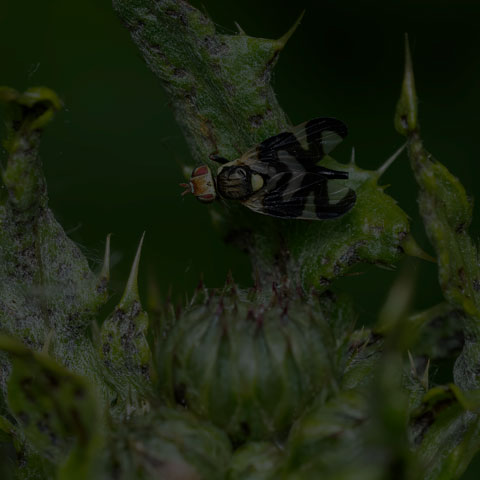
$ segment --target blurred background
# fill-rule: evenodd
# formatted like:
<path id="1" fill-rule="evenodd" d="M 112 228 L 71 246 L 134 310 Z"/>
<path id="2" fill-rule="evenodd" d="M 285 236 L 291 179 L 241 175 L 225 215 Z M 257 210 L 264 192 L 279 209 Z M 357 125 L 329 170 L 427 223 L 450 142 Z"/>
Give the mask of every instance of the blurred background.
<path id="1" fill-rule="evenodd" d="M 165 296 L 170 288 L 175 299 L 191 294 L 203 272 L 207 286 L 222 286 L 229 269 L 242 286 L 252 285 L 249 259 L 234 248 L 224 244 L 210 225 L 208 207 L 191 198 L 180 197 L 181 164 L 193 164 L 159 81 L 150 73 L 129 36 L 114 14 L 109 0 L 84 0 L 80 2 L 3 0 L 0 9 L 0 83 L 22 90 L 30 86 L 43 85 L 55 89 L 66 105 L 45 133 L 41 153 L 48 182 L 51 208 L 73 240 L 79 244 L 93 267 L 99 269 L 106 235 L 112 232 L 112 303 L 122 291 L 141 232 L 146 231 L 140 282 L 144 292 L 148 277 L 154 277 Z M 307 9 L 302 23 L 281 55 L 272 80 L 279 101 L 294 125 L 317 116 L 334 116 L 346 122 L 351 134 L 335 152 L 335 159 L 346 162 L 354 145 L 359 166 L 375 169 L 402 144 L 402 138 L 394 131 L 392 118 L 402 79 L 404 32 L 409 33 L 416 76 L 422 131 L 427 148 L 456 175 L 474 198 L 479 196 L 480 31 L 478 27 L 479 1 L 400 1 L 316 0 L 235 1 L 207 0 L 191 2 L 210 15 L 221 32 L 235 34 L 235 20 L 251 36 L 278 38 L 289 29 L 303 9 Z M 398 271 L 362 265 L 355 270 L 362 274 L 341 279 L 333 287 L 350 292 L 357 303 L 361 324 L 372 324 Z M 411 229 L 419 244 L 429 253 L 433 253 L 426 239 L 416 203 L 417 190 L 405 155 L 401 156 L 383 178 L 391 194 L 412 219 Z M 414 309 L 426 308 L 441 300 L 434 264 L 420 261 L 415 264 L 418 285 Z M 479 236 L 480 212 L 477 208 L 470 231 L 475 239 Z M 477 478 L 478 459 L 463 478 Z"/>
<path id="2" fill-rule="evenodd" d="M 191 197 L 180 197 L 181 165 L 193 163 L 158 79 L 148 70 L 129 35 L 114 14 L 109 0 L 84 0 L 80 2 L 3 0 L 0 10 L 0 83 L 20 89 L 42 84 L 55 90 L 66 104 L 45 133 L 41 153 L 48 182 L 51 207 L 70 236 L 81 246 L 94 268 L 99 268 L 106 235 L 111 232 L 113 253 L 112 286 L 117 295 L 122 291 L 140 235 L 146 231 L 141 270 L 143 287 L 150 275 L 155 277 L 164 295 L 170 288 L 176 298 L 191 293 L 203 272 L 207 286 L 222 286 L 229 269 L 242 286 L 252 285 L 249 261 L 242 253 L 222 242 L 210 225 L 208 208 Z M 235 20 L 251 36 L 277 38 L 287 31 L 304 8 L 305 18 L 279 58 L 272 81 L 279 101 L 294 125 L 323 114 L 345 120 L 351 134 L 335 152 L 335 159 L 346 162 L 354 145 L 359 166 L 375 169 L 402 144 L 402 138 L 394 131 L 392 118 L 402 79 L 404 33 L 409 32 L 420 103 L 420 120 L 425 143 L 432 153 L 459 177 L 472 197 L 479 191 L 480 32 L 478 25 L 479 3 L 475 1 L 313 1 L 204 0 L 191 2 L 210 15 L 222 33 L 236 33 Z M 336 283 L 336 288 L 350 291 L 358 304 L 362 324 L 374 322 L 382 299 L 398 273 L 367 265 L 355 269 L 363 275 L 347 277 Z M 422 248 L 432 254 L 417 212 L 416 188 L 405 154 L 387 172 L 383 181 L 391 186 L 388 191 L 412 218 L 412 230 Z M 427 307 L 440 300 L 435 265 L 420 261 L 416 264 L 418 287 L 415 308 Z M 478 238 L 480 215 L 478 210 L 470 232 Z"/>

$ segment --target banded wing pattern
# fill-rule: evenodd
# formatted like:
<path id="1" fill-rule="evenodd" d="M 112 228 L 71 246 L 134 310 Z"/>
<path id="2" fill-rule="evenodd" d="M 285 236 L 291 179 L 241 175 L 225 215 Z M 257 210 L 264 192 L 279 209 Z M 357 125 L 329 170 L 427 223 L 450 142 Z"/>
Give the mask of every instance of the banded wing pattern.
<path id="1" fill-rule="evenodd" d="M 334 218 L 344 214 L 352 208 L 356 200 L 356 195 L 354 191 L 342 184 L 341 180 L 348 179 L 348 172 L 331 170 L 317 165 L 318 161 L 335 148 L 347 134 L 347 127 L 338 120 L 331 118 L 317 118 L 304 123 L 296 127 L 290 132 L 283 132 L 265 140 L 254 149 L 244 155 L 239 161 L 266 179 L 265 186 L 246 200 L 243 204 L 257 212 L 277 217 L 288 218 L 321 219 Z"/>

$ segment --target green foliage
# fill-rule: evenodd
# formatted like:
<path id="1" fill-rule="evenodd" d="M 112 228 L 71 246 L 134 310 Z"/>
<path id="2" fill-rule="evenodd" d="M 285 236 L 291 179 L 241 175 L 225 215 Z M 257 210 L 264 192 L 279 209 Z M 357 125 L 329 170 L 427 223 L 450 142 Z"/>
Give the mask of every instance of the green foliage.
<path id="1" fill-rule="evenodd" d="M 477 416 L 466 412 L 478 410 L 479 406 L 479 400 L 478 393 L 470 397 L 464 394 L 454 385 L 433 387 L 423 398 L 421 405 L 412 412 L 412 422 L 411 437 L 412 444 L 419 445 L 418 455 L 425 467 L 425 473 L 424 478 L 432 479 L 457 478 L 461 475 L 474 455 L 480 449 L 479 436 L 478 437 L 480 425 Z"/>
<path id="2" fill-rule="evenodd" d="M 101 358 L 110 375 L 111 380 L 115 385 L 115 390 L 124 401 L 129 400 L 141 401 L 150 391 L 150 367 L 151 355 L 146 336 L 148 325 L 148 315 L 142 308 L 139 297 L 137 280 L 141 249 L 143 241 L 143 235 L 132 266 L 132 267 L 125 291 L 119 303 L 112 314 L 103 322 L 100 333 L 99 352 Z"/>
<path id="3" fill-rule="evenodd" d="M 5 87 L 0 88 L 0 99 L 7 104 L 6 165 L 1 174 L 5 193 L 0 199 L 0 472 L 2 478 L 123 479 L 135 478 L 260 480 L 405 478 L 410 480 L 459 478 L 480 448 L 479 342 L 480 296 L 477 249 L 467 232 L 473 209 L 461 183 L 424 149 L 420 134 L 412 64 L 407 44 L 405 75 L 395 118 L 396 129 L 406 137 L 410 163 L 419 188 L 420 214 L 438 258 L 439 281 L 446 301 L 414 316 L 408 311 L 414 283 L 408 270 L 399 275 L 372 330 L 355 329 L 356 315 L 348 296 L 327 291 L 328 285 L 358 262 L 392 266 L 405 254 L 425 257 L 410 235 L 407 216 L 378 182 L 389 161 L 375 172 L 325 158 L 324 165 L 350 171 L 349 186 L 357 192 L 357 205 L 338 220 L 316 222 L 282 221 L 254 214 L 239 205 L 217 211 L 217 224 L 249 252 L 259 278 L 252 290 L 240 290 L 230 277 L 222 290 L 199 287 L 191 301 L 181 308 L 168 301 L 143 310 L 137 284 L 142 237 L 123 296 L 106 320 L 100 310 L 108 296 L 110 240 L 107 236 L 104 265 L 96 276 L 77 246 L 66 235 L 49 210 L 46 183 L 38 154 L 41 132 L 62 102 L 47 88 L 33 88 L 22 94 Z M 114 5 L 151 69 L 160 77 L 197 161 L 209 163 L 208 155 L 215 152 L 232 159 L 258 141 L 289 126 L 268 81 L 275 61 L 299 22 L 279 40 L 217 34 L 211 20 L 181 0 L 114 0 Z M 445 358 L 454 358 L 453 383 L 438 386 L 430 374 L 430 366 Z"/>
<path id="4" fill-rule="evenodd" d="M 285 236 L 291 255 L 289 266 L 292 270 L 300 269 L 301 284 L 305 286 L 314 286 L 318 289 L 324 287 L 337 277 L 345 273 L 353 265 L 360 262 L 391 266 L 399 260 L 403 251 L 409 249 L 409 241 L 413 241 L 409 235 L 408 217 L 392 198 L 384 193 L 385 188 L 377 185 L 382 171 L 365 171 L 352 163 L 347 168 L 330 158 L 321 164 L 333 169 L 349 171 L 348 185 L 357 192 L 357 201 L 354 209 L 338 219 L 304 223 L 300 227 L 285 225 Z"/>
<path id="5" fill-rule="evenodd" d="M 199 420 L 189 413 L 164 407 L 117 425 L 112 432 L 109 451 L 108 467 L 104 478 L 127 479 L 135 478 L 142 479 L 198 479 L 202 478 L 215 480 L 224 478 L 231 456 L 231 446 L 226 434 L 207 423 Z"/>
<path id="6" fill-rule="evenodd" d="M 232 458 L 230 466 L 227 475 L 227 480 L 267 480 L 274 477 L 278 472 L 278 467 L 282 458 L 282 450 L 276 444 L 265 442 L 249 442 L 236 450 Z"/>
<path id="7" fill-rule="evenodd" d="M 406 66 L 401 98 L 397 106 L 395 122 L 398 131 L 406 136 L 409 155 L 412 169 L 419 187 L 419 206 L 427 234 L 437 253 L 439 274 L 439 282 L 446 300 L 465 314 L 463 325 L 465 337 L 465 344 L 462 354 L 458 357 L 454 372 L 456 383 L 463 388 L 468 389 L 479 388 L 478 367 L 480 360 L 480 275 L 477 249 L 467 231 L 472 215 L 472 205 L 460 181 L 455 177 L 440 163 L 431 156 L 424 147 L 420 136 L 416 116 L 416 92 L 410 55 L 407 43 Z"/>
<path id="8" fill-rule="evenodd" d="M 37 353 L 30 350 L 21 343 L 3 335 L 0 339 L 0 349 L 10 354 L 12 358 L 11 370 L 7 386 L 9 411 L 16 421 L 15 425 L 3 421 L 10 434 L 17 437 L 17 448 L 25 448 L 18 445 L 20 438 L 33 450 L 52 463 L 63 464 L 59 471 L 59 476 L 65 478 L 86 478 L 95 473 L 94 467 L 103 445 L 102 436 L 102 420 L 94 390 L 84 377 L 79 376 L 60 366 L 50 357 L 44 353 Z M 33 461 L 28 457 L 27 464 Z"/>
<path id="9" fill-rule="evenodd" d="M 67 236 L 54 217 L 47 204 L 47 191 L 38 151 L 41 132 L 61 104 L 54 92 L 45 88 L 32 88 L 21 94 L 3 86 L 0 90 L 0 101 L 6 102 L 8 108 L 6 148 L 9 156 L 7 163 L 2 172 L 2 178 L 7 194 L 0 202 L 0 323 L 2 331 L 15 336 L 36 350 L 48 348 L 52 355 L 74 370 L 87 373 L 91 376 L 98 376 L 98 368 L 81 332 L 86 330 L 98 309 L 106 299 L 106 291 L 89 269 L 87 261 L 78 248 Z"/>

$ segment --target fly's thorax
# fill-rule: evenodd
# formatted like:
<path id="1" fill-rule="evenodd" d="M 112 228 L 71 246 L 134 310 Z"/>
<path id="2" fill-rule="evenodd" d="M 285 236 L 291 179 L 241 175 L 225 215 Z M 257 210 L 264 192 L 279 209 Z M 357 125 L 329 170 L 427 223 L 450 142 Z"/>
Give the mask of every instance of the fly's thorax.
<path id="1" fill-rule="evenodd" d="M 194 169 L 191 176 L 190 181 L 190 185 L 192 192 L 196 197 L 199 200 L 205 203 L 209 203 L 215 200 L 216 196 L 215 186 L 212 175 L 211 171 L 207 165 L 203 165 Z"/>
<path id="2" fill-rule="evenodd" d="M 218 192 L 223 198 L 238 200 L 245 200 L 264 186 L 264 180 L 262 176 L 252 170 L 249 166 L 243 165 L 223 165 L 217 172 L 216 183 Z"/>

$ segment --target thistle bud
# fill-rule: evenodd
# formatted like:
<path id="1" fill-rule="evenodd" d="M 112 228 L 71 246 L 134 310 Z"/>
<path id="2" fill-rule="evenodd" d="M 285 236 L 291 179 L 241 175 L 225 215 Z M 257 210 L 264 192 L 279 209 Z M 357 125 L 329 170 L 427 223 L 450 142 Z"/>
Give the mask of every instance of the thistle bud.
<path id="1" fill-rule="evenodd" d="M 337 369 L 341 356 L 337 354 L 338 344 L 334 335 L 330 316 L 335 314 L 331 296 L 311 297 L 308 302 L 299 295 L 292 296 L 277 294 L 274 301 L 266 300 L 264 294 L 247 295 L 240 290 L 237 295 L 230 294 L 233 286 L 229 285 L 223 292 L 216 292 L 204 303 L 195 302 L 182 312 L 167 337 L 156 342 L 156 360 L 161 392 L 171 404 L 179 404 L 224 429 L 237 444 L 249 439 L 260 440 L 283 436 L 313 398 L 327 393 L 338 380 Z"/>

